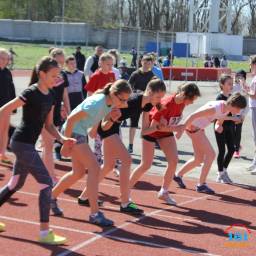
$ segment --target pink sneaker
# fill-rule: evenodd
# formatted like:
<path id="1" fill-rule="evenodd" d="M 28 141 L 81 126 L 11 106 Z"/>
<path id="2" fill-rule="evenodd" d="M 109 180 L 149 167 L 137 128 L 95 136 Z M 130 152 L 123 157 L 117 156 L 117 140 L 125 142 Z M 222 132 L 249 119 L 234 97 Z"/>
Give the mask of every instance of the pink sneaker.
<path id="1" fill-rule="evenodd" d="M 240 158 L 240 152 L 239 151 L 235 151 L 233 156 L 235 157 L 233 158 Z"/>

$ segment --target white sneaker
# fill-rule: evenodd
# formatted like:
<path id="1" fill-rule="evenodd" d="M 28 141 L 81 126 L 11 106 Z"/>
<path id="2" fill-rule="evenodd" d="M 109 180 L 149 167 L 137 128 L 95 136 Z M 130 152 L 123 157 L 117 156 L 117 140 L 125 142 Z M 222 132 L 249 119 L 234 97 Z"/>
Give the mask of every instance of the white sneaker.
<path id="1" fill-rule="evenodd" d="M 216 182 L 221 183 L 228 184 L 232 184 L 233 182 L 228 175 L 229 174 L 225 171 L 221 172 L 219 172 L 217 177 Z"/>
<path id="2" fill-rule="evenodd" d="M 120 177 L 120 172 L 116 167 L 114 170 L 114 174 L 116 177 Z"/>
<path id="3" fill-rule="evenodd" d="M 167 204 L 172 205 L 177 205 L 176 201 L 170 197 L 168 190 L 167 192 L 162 192 L 164 193 L 159 192 L 158 195 L 158 199 L 165 201 Z"/>
<path id="4" fill-rule="evenodd" d="M 255 169 L 254 168 L 251 172 L 252 175 L 256 175 L 256 166 Z"/>
<path id="5" fill-rule="evenodd" d="M 250 172 L 254 170 L 256 167 L 256 163 L 253 161 L 251 165 L 248 167 L 247 166 L 247 171 L 251 171 Z"/>

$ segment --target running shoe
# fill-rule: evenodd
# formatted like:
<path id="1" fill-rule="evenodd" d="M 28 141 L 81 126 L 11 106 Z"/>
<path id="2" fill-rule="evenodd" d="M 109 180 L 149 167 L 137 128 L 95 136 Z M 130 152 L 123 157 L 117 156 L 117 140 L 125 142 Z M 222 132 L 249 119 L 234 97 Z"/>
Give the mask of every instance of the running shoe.
<path id="1" fill-rule="evenodd" d="M 105 227 L 108 226 L 113 226 L 114 224 L 115 223 L 111 220 L 106 218 L 103 213 L 100 211 L 93 215 L 90 215 L 89 220 L 90 223 L 101 226 Z"/>
<path id="2" fill-rule="evenodd" d="M 135 203 L 131 202 L 125 207 L 122 207 L 122 204 L 120 207 L 120 212 L 121 212 L 133 215 L 140 215 L 144 213 L 144 211 L 143 210 L 138 208 L 138 207 Z"/>
<path id="3" fill-rule="evenodd" d="M 252 176 L 253 175 L 256 175 L 256 169 L 255 169 L 251 171 Z"/>
<path id="4" fill-rule="evenodd" d="M 116 167 L 113 172 L 114 172 L 115 177 L 120 177 L 120 172 Z"/>
<path id="5" fill-rule="evenodd" d="M 67 241 L 68 240 L 64 237 L 57 235 L 51 230 L 50 230 L 47 236 L 43 237 L 41 237 L 39 238 L 39 242 L 42 243 L 52 245 L 61 245 L 66 243 Z"/>
<path id="6" fill-rule="evenodd" d="M 63 216 L 63 210 L 60 208 L 59 207 L 57 201 L 57 199 L 51 199 L 51 209 L 53 213 L 54 216 Z"/>
<path id="7" fill-rule="evenodd" d="M 133 153 L 133 144 L 129 144 L 128 149 L 127 149 L 129 153 Z"/>
<path id="8" fill-rule="evenodd" d="M 197 185 L 196 187 L 196 191 L 200 193 L 213 194 L 215 194 L 214 190 L 212 190 L 212 189 L 208 187 L 206 183 L 202 184 L 204 185 Z"/>
<path id="9" fill-rule="evenodd" d="M 180 188 L 185 189 L 186 187 L 185 183 L 183 181 L 182 177 L 174 175 L 174 176 L 173 180 L 178 184 Z"/>
<path id="10" fill-rule="evenodd" d="M 88 198 L 86 199 L 84 199 L 78 198 L 78 204 L 82 206 L 85 206 L 90 207 L 90 203 Z M 98 202 L 98 206 L 102 206 L 103 205 L 103 201 L 101 200 L 96 201 Z"/>
<path id="11" fill-rule="evenodd" d="M 233 157 L 237 159 L 240 158 L 240 152 L 239 151 L 235 151 L 233 156 L 235 156 Z"/>
<path id="12" fill-rule="evenodd" d="M 232 184 L 233 182 L 229 176 L 227 172 L 228 171 L 221 171 L 223 172 L 219 172 L 217 177 L 216 182 L 221 183 L 228 184 Z"/>
<path id="13" fill-rule="evenodd" d="M 0 232 L 4 232 L 5 231 L 5 227 L 6 227 L 4 223 L 0 222 Z"/>
<path id="14" fill-rule="evenodd" d="M 251 172 L 252 171 L 255 169 L 256 169 L 256 163 L 253 162 L 247 169 L 247 171 Z"/>
<path id="15" fill-rule="evenodd" d="M 168 190 L 167 192 L 162 192 L 164 193 L 159 192 L 158 195 L 158 199 L 165 201 L 167 204 L 172 205 L 177 205 L 176 201 L 170 197 Z"/>

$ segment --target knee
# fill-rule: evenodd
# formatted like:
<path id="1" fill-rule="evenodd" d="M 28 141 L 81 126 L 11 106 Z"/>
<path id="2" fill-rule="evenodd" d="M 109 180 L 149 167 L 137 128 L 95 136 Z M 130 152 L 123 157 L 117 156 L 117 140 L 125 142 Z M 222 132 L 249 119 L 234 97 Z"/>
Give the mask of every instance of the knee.
<path id="1" fill-rule="evenodd" d="M 140 169 L 142 170 L 146 170 L 145 171 L 150 169 L 152 164 L 152 162 L 142 162 L 140 165 Z"/>
<path id="2" fill-rule="evenodd" d="M 207 153 L 205 157 L 205 161 L 206 160 L 213 162 L 216 156 L 216 153 L 212 150 L 208 152 Z"/>
<path id="3" fill-rule="evenodd" d="M 14 191 L 14 190 L 16 191 L 20 189 L 24 186 L 25 180 L 26 179 L 22 179 L 21 180 L 20 175 L 15 175 L 13 176 L 12 176 L 7 185 L 9 189 L 9 190 Z"/>
<path id="4" fill-rule="evenodd" d="M 201 156 L 194 158 L 194 159 L 193 163 L 194 162 L 196 166 L 199 166 L 203 161 L 204 160 L 202 156 Z"/>
<path id="5" fill-rule="evenodd" d="M 175 166 L 176 167 L 178 163 L 178 157 L 174 157 L 166 160 L 168 160 L 168 166 L 170 166 L 174 167 Z"/>
<path id="6" fill-rule="evenodd" d="M 128 166 L 132 164 L 132 159 L 130 155 L 128 154 L 124 156 L 125 157 L 120 158 L 122 165 Z"/>
<path id="7" fill-rule="evenodd" d="M 72 171 L 72 178 L 76 180 L 78 180 L 82 178 L 84 176 L 85 172 L 82 172 Z"/>

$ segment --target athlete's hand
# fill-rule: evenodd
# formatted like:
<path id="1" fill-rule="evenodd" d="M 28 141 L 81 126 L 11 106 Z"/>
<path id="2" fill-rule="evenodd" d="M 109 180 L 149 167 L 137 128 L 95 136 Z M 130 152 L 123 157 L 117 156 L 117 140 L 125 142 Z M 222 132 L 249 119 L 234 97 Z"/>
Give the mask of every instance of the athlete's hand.
<path id="1" fill-rule="evenodd" d="M 77 142 L 76 139 L 72 138 L 63 137 L 63 145 L 61 149 L 61 155 L 63 155 L 65 157 L 70 157 L 71 155 L 71 154 L 73 147 L 76 143 Z"/>
<path id="2" fill-rule="evenodd" d="M 168 124 L 167 120 L 162 116 L 161 115 L 160 122 L 159 123 L 163 125 L 167 126 Z"/>
<path id="3" fill-rule="evenodd" d="M 110 113 L 110 116 L 112 120 L 116 121 L 121 117 L 121 113 L 120 109 L 116 108 L 113 108 Z"/>
<path id="4" fill-rule="evenodd" d="M 185 130 L 185 128 L 186 128 L 184 124 L 180 124 L 180 125 L 175 126 L 174 131 L 177 133 L 175 135 L 177 139 L 180 139 Z"/>

